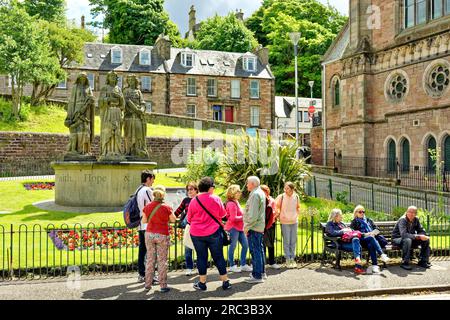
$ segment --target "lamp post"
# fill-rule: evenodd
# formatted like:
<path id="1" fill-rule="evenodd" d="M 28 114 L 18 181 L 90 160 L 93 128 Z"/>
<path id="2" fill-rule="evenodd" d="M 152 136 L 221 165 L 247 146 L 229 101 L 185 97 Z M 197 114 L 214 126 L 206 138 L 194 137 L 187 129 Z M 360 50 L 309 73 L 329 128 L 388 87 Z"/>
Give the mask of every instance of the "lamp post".
<path id="1" fill-rule="evenodd" d="M 299 140 L 299 113 L 298 115 L 299 109 L 298 87 L 298 43 L 302 34 L 299 32 L 290 32 L 289 36 L 291 40 L 294 45 L 295 65 L 295 85 L 296 113 L 295 119 L 296 123 L 296 142 L 298 146 Z M 299 154 L 297 150 L 297 158 L 299 158 Z"/>
<path id="2" fill-rule="evenodd" d="M 310 90 L 311 94 L 311 99 L 310 106 L 313 106 L 312 101 L 313 103 L 313 91 L 314 81 L 309 81 L 308 83 L 310 87 L 311 91 Z M 312 120 L 313 119 L 313 115 L 310 115 L 310 119 Z"/>

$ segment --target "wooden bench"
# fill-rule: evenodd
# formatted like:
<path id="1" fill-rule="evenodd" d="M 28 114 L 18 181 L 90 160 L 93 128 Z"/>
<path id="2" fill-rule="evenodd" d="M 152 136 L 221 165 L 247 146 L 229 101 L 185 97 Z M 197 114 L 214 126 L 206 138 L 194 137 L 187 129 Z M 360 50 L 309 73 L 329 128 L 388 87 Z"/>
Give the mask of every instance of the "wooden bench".
<path id="1" fill-rule="evenodd" d="M 341 250 L 339 244 L 341 237 L 329 237 L 325 231 L 326 227 L 326 223 L 321 223 L 321 225 L 323 236 L 323 241 L 324 245 L 321 263 L 322 265 L 330 261 L 327 258 L 328 254 L 335 257 L 333 260 L 336 260 L 334 267 L 339 270 L 341 270 L 340 262 L 342 258 L 342 255 L 352 251 Z M 391 221 L 387 222 L 374 222 L 380 231 L 380 235 L 384 236 L 389 243 L 383 249 L 386 254 L 393 251 L 401 251 L 401 248 L 397 246 L 392 244 L 392 233 L 396 225 L 396 221 Z M 367 249 L 363 247 L 362 255 L 366 255 L 367 262 L 369 260 L 369 255 Z M 345 223 L 346 226 L 349 227 L 351 223 Z M 383 263 L 385 268 L 387 266 Z"/>

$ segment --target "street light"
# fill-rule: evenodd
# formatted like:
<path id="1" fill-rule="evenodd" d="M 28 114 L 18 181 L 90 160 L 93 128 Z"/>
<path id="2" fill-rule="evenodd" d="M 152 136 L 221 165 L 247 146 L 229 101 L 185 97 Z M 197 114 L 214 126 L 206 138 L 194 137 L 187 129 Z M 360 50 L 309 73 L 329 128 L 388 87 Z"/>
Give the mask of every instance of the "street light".
<path id="1" fill-rule="evenodd" d="M 296 140 L 298 146 L 299 140 L 299 113 L 298 115 L 299 109 L 298 87 L 298 43 L 302 34 L 299 32 L 290 32 L 289 36 L 291 40 L 294 45 L 295 65 L 295 92 L 296 104 L 295 102 L 296 108 Z M 299 154 L 297 150 L 297 158 L 299 158 Z"/>

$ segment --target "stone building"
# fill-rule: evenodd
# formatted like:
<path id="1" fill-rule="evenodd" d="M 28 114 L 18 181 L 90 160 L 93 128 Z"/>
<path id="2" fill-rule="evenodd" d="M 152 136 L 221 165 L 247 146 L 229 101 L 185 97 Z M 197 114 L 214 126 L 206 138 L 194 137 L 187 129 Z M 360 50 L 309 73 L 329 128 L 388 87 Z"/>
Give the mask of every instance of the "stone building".
<path id="1" fill-rule="evenodd" d="M 334 149 L 337 159 L 377 158 L 378 168 L 369 167 L 365 173 L 370 175 L 377 169 L 396 171 L 398 167 L 404 172 L 434 167 L 434 160 L 429 153 L 429 149 L 442 148 L 441 159 L 445 164 L 445 168 L 450 171 L 450 11 L 450 1 L 442 0 L 350 0 L 349 20 L 323 58 L 323 88 L 324 122 L 322 128 L 313 130 L 313 149 Z"/>
<path id="2" fill-rule="evenodd" d="M 97 97 L 101 88 L 105 85 L 107 72 L 114 70 L 119 74 L 119 86 L 125 87 L 126 75 L 135 74 L 140 78 L 141 87 L 149 112 L 191 117 L 200 119 L 239 123 L 252 127 L 271 130 L 274 116 L 274 102 L 275 98 L 274 77 L 268 64 L 268 49 L 259 47 L 254 53 L 237 53 L 173 48 L 168 37 L 160 36 L 154 46 L 121 45 L 98 43 L 86 43 L 84 65 L 72 65 L 66 70 L 68 74 L 67 80 L 59 84 L 50 99 L 66 101 L 78 73 L 83 71 L 87 73 L 95 96 Z M 0 94 L 10 94 L 11 81 L 8 76 L 0 76 Z M 26 86 L 25 94 L 31 95 L 31 86 Z"/>

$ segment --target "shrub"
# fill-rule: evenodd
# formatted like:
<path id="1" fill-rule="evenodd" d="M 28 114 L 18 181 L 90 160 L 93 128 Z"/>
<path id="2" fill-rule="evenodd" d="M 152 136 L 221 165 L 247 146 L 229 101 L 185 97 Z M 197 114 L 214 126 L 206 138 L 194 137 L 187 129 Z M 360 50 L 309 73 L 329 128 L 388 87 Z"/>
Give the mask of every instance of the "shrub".
<path id="1" fill-rule="evenodd" d="M 190 153 L 188 157 L 187 166 L 187 171 L 184 177 L 184 182 L 197 181 L 203 177 L 208 176 L 216 179 L 217 177 L 222 157 L 221 153 L 209 147 L 201 149 L 197 149 L 194 153 Z"/>
<path id="2" fill-rule="evenodd" d="M 4 99 L 5 98 L 0 98 L 0 120 L 4 122 L 16 122 L 17 120 L 13 120 L 12 106 L 12 102 Z M 29 103 L 24 100 L 23 99 L 20 112 L 18 121 L 27 121 L 29 117 L 31 111 L 31 107 Z"/>
<path id="3" fill-rule="evenodd" d="M 336 201 L 340 202 L 346 205 L 348 205 L 348 194 L 350 194 L 346 191 L 341 191 L 343 192 L 338 192 L 336 195 Z"/>

